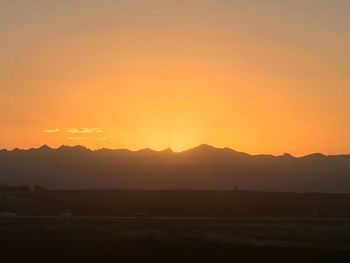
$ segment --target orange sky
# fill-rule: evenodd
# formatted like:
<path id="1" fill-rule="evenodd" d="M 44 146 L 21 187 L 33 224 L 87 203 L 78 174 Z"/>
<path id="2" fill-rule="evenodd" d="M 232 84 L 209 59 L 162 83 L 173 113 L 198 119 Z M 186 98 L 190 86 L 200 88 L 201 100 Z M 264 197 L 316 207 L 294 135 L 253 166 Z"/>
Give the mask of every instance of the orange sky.
<path id="1" fill-rule="evenodd" d="M 337 153 L 350 153 L 350 15 L 350 2 L 346 0 L 229 1 L 225 0 L 147 1 L 76 0 L 48 1 L 40 0 L 24 1 L 5 0 L 0 2 L 0 148 L 29 148 L 47 144 L 51 146 L 82 144 L 94 149 L 103 147 L 138 149 L 148 147 L 159 150 L 170 147 L 177 151 L 205 143 L 252 153 L 265 153 L 280 154 L 284 152 L 300 155 L 312 152 Z"/>

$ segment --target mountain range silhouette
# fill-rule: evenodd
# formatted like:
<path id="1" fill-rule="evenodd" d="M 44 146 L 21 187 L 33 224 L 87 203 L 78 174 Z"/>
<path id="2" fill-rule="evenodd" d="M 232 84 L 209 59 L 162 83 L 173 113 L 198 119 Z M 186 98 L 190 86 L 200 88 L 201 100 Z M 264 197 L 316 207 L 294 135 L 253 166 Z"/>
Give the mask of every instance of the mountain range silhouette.
<path id="1" fill-rule="evenodd" d="M 266 155 L 252 155 L 227 148 L 217 148 L 204 144 L 197 147 L 178 153 L 168 149 L 161 151 L 156 151 L 149 149 L 134 151 L 124 149 L 114 150 L 108 149 L 90 150 L 82 146 L 63 146 L 53 149 L 45 145 L 39 148 L 26 150 L 15 149 L 11 151 L 0 150 L 0 183 L 33 185 L 39 184 L 51 189 L 156 189 L 231 190 L 235 189 L 244 190 L 271 191 L 320 192 L 350 193 L 350 155 L 325 155 L 317 153 L 301 157 L 294 157 L 288 153 L 280 156 Z"/>

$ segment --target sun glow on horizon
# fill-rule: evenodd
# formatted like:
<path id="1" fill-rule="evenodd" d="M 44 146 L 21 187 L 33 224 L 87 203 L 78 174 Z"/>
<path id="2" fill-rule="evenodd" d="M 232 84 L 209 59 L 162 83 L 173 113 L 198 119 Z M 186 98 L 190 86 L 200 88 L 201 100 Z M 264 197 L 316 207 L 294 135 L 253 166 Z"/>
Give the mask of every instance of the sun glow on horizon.
<path id="1" fill-rule="evenodd" d="M 0 2 L 0 56 L 0 99 L 1 135 L 0 148 L 30 148 L 47 144 L 51 146 L 82 144 L 91 149 L 106 148 L 125 148 L 133 150 L 148 148 L 159 150 L 171 148 L 175 151 L 182 151 L 204 143 L 220 147 L 227 147 L 253 154 L 269 153 L 277 155 L 286 152 L 299 156 L 314 152 L 333 154 L 350 152 L 350 120 L 349 116 L 350 84 L 349 76 L 350 60 L 350 35 L 348 30 L 350 2 L 345 0 L 323 1 L 303 1 L 287 0 L 280 3 L 273 1 L 204 1 L 200 0 L 176 1 L 66 1 L 5 1 Z"/>

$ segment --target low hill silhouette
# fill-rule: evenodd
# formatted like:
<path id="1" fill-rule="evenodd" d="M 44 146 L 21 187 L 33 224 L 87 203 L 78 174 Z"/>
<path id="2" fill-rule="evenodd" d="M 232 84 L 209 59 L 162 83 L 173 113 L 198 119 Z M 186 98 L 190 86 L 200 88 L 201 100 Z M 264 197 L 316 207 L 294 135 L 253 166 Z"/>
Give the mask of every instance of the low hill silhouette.
<path id="1" fill-rule="evenodd" d="M 0 150 L 0 183 L 19 185 L 23 184 L 30 185 L 39 184 L 51 189 L 186 189 L 231 190 L 237 188 L 241 190 L 278 191 L 313 192 L 337 192 L 350 193 L 350 155 L 338 155 L 328 156 L 321 154 L 313 154 L 302 157 L 294 157 L 289 154 L 279 156 L 265 155 L 251 155 L 233 150 L 229 148 L 216 148 L 209 145 L 202 145 L 176 154 L 170 149 L 162 151 L 155 151 L 148 149 L 138 151 L 101 149 L 93 151 L 81 146 L 62 146 L 56 150 L 44 145 L 37 149 L 24 150 L 16 149 L 12 151 Z"/>

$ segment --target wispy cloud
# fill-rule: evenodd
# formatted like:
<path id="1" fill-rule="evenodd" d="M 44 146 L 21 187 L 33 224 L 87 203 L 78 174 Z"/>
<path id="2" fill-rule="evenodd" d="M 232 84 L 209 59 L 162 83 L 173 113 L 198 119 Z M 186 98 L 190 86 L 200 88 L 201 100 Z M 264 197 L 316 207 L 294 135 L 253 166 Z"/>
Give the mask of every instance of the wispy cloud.
<path id="1" fill-rule="evenodd" d="M 66 132 L 69 133 L 82 133 L 80 134 L 89 133 L 101 133 L 103 132 L 102 129 L 96 128 L 70 128 L 72 129 L 67 129 Z"/>
<path id="2" fill-rule="evenodd" d="M 71 140 L 84 140 L 88 138 L 86 137 L 69 137 L 66 139 Z"/>
<path id="3" fill-rule="evenodd" d="M 46 129 L 48 130 L 44 130 L 43 132 L 53 134 L 51 133 L 56 133 L 60 132 L 60 129 Z"/>

